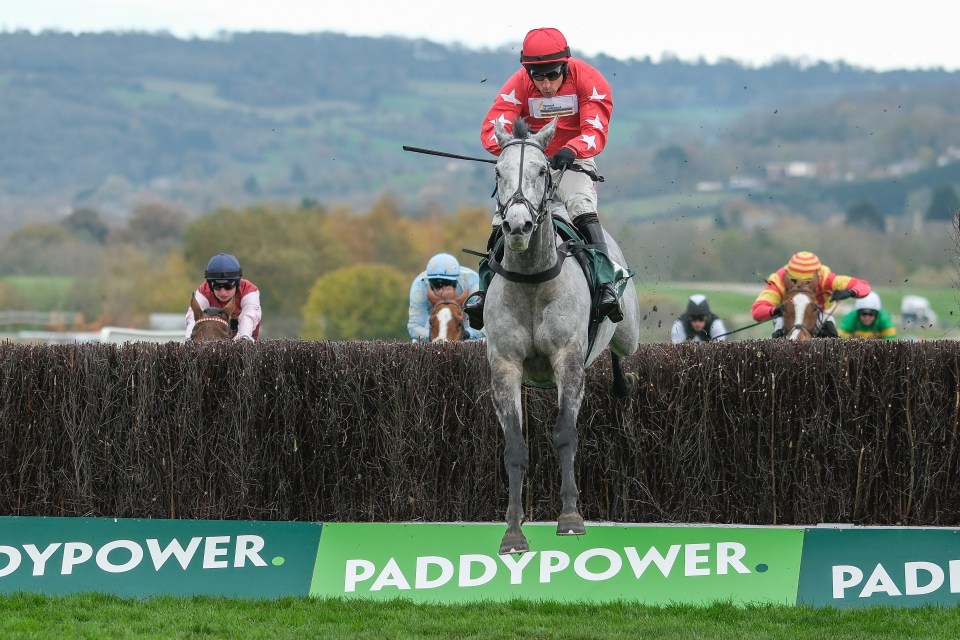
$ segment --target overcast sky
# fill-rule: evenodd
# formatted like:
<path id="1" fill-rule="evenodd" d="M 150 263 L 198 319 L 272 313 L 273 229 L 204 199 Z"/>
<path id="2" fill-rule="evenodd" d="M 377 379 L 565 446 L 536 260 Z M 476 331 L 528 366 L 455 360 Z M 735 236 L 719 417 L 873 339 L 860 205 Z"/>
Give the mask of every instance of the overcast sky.
<path id="1" fill-rule="evenodd" d="M 394 35 L 477 48 L 517 45 L 530 28 L 553 26 L 564 32 L 575 55 L 605 54 L 620 59 L 651 57 L 655 61 L 667 54 L 687 61 L 729 58 L 749 65 L 762 65 L 778 58 L 847 63 L 876 70 L 938 68 L 960 71 L 960 47 L 956 43 L 957 9 L 952 0 L 914 0 L 904 3 L 883 3 L 854 0 L 806 0 L 802 2 L 773 2 L 769 0 L 660 0 L 640 2 L 591 2 L 586 0 L 435 2 L 384 0 L 302 0 L 8 0 L 0 13 L 0 31 L 49 29 L 71 32 L 94 32 L 124 30 L 167 31 L 178 37 L 214 38 L 218 32 L 275 31 L 302 33 L 330 31 L 355 35 Z"/>

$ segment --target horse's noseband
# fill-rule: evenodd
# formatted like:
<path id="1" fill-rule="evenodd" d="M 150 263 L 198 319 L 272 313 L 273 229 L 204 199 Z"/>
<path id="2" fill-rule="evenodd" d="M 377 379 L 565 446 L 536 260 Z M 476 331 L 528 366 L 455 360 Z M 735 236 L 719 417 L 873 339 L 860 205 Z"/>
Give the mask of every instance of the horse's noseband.
<path id="1" fill-rule="evenodd" d="M 532 141 L 524 139 L 515 139 L 502 146 L 502 150 L 517 144 L 521 145 L 519 167 L 520 172 L 517 189 L 506 201 L 498 203 L 496 213 L 502 217 L 507 208 L 515 204 L 523 204 L 534 218 L 534 229 L 541 224 L 546 214 L 546 204 L 552 190 L 552 174 L 547 171 L 547 184 L 539 205 L 535 205 L 522 193 L 523 163 L 525 146 L 529 145 L 536 148 L 545 154 L 545 150 L 539 145 Z"/>

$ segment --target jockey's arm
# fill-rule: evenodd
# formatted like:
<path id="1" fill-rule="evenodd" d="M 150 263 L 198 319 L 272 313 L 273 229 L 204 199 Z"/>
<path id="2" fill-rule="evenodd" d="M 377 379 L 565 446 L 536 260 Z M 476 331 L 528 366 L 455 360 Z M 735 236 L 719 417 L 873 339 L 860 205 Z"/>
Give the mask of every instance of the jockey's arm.
<path id="1" fill-rule="evenodd" d="M 425 341 L 429 339 L 429 330 L 427 326 L 429 315 L 429 305 L 426 296 L 426 286 L 422 278 L 418 277 L 411 285 L 409 300 L 408 317 L 407 329 L 410 336 L 414 341 Z"/>
<path id="2" fill-rule="evenodd" d="M 252 291 L 243 296 L 241 300 L 241 309 L 238 318 L 238 325 L 235 340 L 246 339 L 253 340 L 253 332 L 261 321 L 262 317 L 262 310 L 260 304 L 260 296 L 259 291 Z"/>

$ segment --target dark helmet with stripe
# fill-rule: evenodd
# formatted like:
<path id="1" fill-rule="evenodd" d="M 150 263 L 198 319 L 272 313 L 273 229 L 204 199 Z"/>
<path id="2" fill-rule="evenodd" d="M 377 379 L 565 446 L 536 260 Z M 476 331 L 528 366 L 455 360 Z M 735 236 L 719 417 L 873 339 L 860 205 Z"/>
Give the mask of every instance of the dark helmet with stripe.
<path id="1" fill-rule="evenodd" d="M 205 270 L 205 278 L 208 282 L 213 281 L 227 280 L 239 282 L 242 276 L 242 271 L 241 266 L 236 257 L 231 254 L 224 253 L 220 253 L 211 258 Z"/>

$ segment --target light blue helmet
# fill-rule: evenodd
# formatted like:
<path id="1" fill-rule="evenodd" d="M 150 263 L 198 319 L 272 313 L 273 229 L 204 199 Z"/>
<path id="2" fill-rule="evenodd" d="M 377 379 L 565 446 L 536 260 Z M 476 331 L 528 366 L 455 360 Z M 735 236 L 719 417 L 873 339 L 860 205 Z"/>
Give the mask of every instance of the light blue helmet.
<path id="1" fill-rule="evenodd" d="M 431 258 L 427 263 L 426 274 L 428 279 L 458 280 L 460 273 L 460 265 L 454 256 L 446 253 L 440 253 Z"/>

